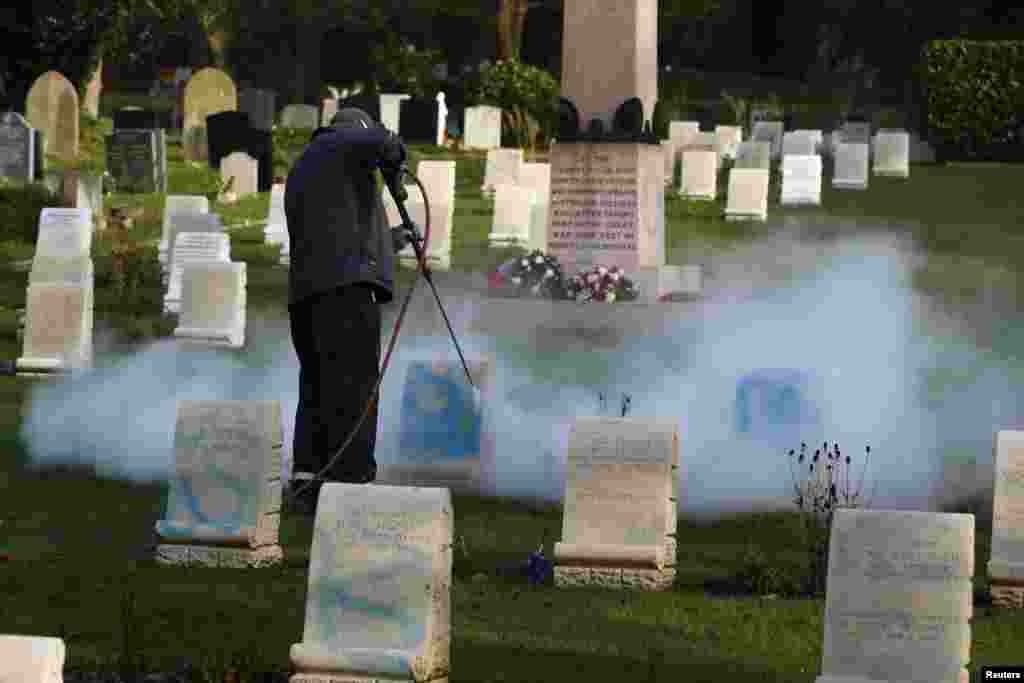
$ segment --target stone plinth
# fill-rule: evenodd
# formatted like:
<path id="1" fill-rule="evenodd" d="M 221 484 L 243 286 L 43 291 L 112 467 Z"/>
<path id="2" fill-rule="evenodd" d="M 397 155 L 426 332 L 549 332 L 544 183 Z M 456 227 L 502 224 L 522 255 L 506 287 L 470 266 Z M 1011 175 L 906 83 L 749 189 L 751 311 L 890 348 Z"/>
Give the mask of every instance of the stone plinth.
<path id="1" fill-rule="evenodd" d="M 1024 608 L 1024 431 L 1002 430 L 996 433 L 994 450 L 995 474 L 993 505 L 993 523 L 991 555 L 987 568 L 990 579 L 993 603 L 999 606 Z"/>

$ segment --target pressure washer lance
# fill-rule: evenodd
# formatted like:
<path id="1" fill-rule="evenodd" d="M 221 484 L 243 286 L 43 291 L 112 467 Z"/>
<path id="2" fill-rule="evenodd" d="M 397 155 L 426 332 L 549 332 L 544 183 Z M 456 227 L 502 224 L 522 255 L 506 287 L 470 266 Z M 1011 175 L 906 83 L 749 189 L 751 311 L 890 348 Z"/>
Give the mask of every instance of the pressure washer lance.
<path id="1" fill-rule="evenodd" d="M 403 165 L 396 168 L 381 167 L 381 172 L 390 193 L 396 204 L 405 229 L 410 235 L 410 241 L 416 254 L 419 272 L 431 287 L 470 384 L 475 390 L 476 386 L 472 379 L 469 369 L 431 276 L 430 270 L 426 263 L 426 248 L 430 235 L 430 207 L 426 191 L 421 181 Z M 293 500 L 317 481 L 323 481 L 323 476 L 335 463 L 356 436 L 379 395 L 380 388 L 399 334 L 404 317 L 418 281 L 418 276 L 413 282 L 400 309 L 376 385 L 359 420 L 327 465 L 301 486 L 286 495 Z M 411 219 L 405 207 L 405 201 L 408 196 L 401 181 L 403 175 L 408 175 L 417 185 L 424 198 L 425 212 L 425 235 L 421 236 L 415 224 Z"/>

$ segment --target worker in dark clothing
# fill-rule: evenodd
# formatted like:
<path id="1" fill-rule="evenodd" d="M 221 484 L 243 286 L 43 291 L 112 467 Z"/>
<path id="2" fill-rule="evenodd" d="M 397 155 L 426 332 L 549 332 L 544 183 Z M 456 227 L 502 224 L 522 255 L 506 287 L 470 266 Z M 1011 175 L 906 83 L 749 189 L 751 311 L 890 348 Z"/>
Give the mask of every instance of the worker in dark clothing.
<path id="1" fill-rule="evenodd" d="M 285 210 L 290 242 L 289 307 L 293 343 L 300 363 L 299 394 L 294 436 L 292 490 L 305 486 L 305 493 L 295 501 L 298 510 L 314 511 L 322 480 L 364 484 L 375 480 L 377 467 L 374 455 L 378 418 L 376 400 L 355 437 L 335 464 L 312 485 L 306 486 L 334 457 L 355 426 L 372 397 L 379 375 L 382 323 L 379 305 L 393 300 L 393 256 L 410 241 L 403 226 L 389 229 L 374 169 L 398 167 L 407 158 L 404 146 L 396 134 L 378 125 L 361 109 L 348 108 L 337 112 L 330 127 L 318 129 L 286 180 Z"/>

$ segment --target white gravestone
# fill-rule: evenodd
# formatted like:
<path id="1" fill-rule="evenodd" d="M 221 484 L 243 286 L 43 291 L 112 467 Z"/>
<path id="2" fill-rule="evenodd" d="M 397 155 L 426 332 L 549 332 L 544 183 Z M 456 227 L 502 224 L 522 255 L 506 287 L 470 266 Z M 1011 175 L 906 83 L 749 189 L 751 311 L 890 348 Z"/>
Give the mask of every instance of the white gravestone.
<path id="1" fill-rule="evenodd" d="M 437 147 L 443 146 L 446 140 L 447 126 L 447 118 L 448 108 L 445 101 L 445 92 L 439 92 L 436 97 L 438 108 L 437 137 L 436 142 Z"/>
<path id="2" fill-rule="evenodd" d="M 712 150 L 686 149 L 683 152 L 682 174 L 679 194 L 690 199 L 714 200 L 717 194 L 718 153 Z"/>
<path id="3" fill-rule="evenodd" d="M 1001 607 L 1024 608 L 1024 432 L 1003 430 L 996 433 L 994 451 L 995 472 L 993 506 L 993 525 L 991 545 L 991 557 L 988 566 L 993 604 Z"/>
<path id="4" fill-rule="evenodd" d="M 231 191 L 239 197 L 258 193 L 258 161 L 244 152 L 237 151 L 228 155 L 221 160 L 220 167 L 222 180 L 226 183 L 232 180 Z"/>
<path id="5" fill-rule="evenodd" d="M 284 205 L 285 189 L 285 184 L 274 184 L 271 191 L 268 220 L 264 230 L 264 241 L 268 244 L 281 244 L 281 264 L 288 264 L 290 253 L 290 238 L 287 228 L 287 223 Z"/>
<path id="6" fill-rule="evenodd" d="M 726 219 L 732 221 L 740 221 L 751 220 L 766 221 L 769 180 L 769 173 L 768 169 L 743 168 L 732 168 L 729 173 L 727 203 L 725 211 Z"/>
<path id="7" fill-rule="evenodd" d="M 381 124 L 393 132 L 398 133 L 399 129 L 400 109 L 400 105 L 403 100 L 410 99 L 411 96 L 407 94 L 380 94 L 380 101 Z"/>
<path id="8" fill-rule="evenodd" d="M 16 635 L 0 635 L 0 681 L 7 683 L 62 683 L 64 666 L 66 657 L 66 646 L 62 638 Z"/>
<path id="9" fill-rule="evenodd" d="M 217 401 L 179 401 L 174 439 L 175 477 L 171 484 L 164 515 L 155 528 L 160 541 L 155 553 L 159 564 L 174 565 L 195 563 L 209 566 L 238 567 L 264 566 L 281 562 L 283 554 L 279 541 L 281 498 L 281 457 L 283 442 L 281 407 L 278 401 L 239 400 Z"/>
<path id="10" fill-rule="evenodd" d="M 871 139 L 871 124 L 867 122 L 846 122 L 841 129 L 841 137 L 840 142 L 851 144 L 869 144 Z"/>
<path id="11" fill-rule="evenodd" d="M 805 155 L 794 155 L 788 154 L 783 157 L 781 205 L 820 205 L 821 201 L 822 169 L 822 162 L 821 157 L 815 154 Z"/>
<path id="12" fill-rule="evenodd" d="M 739 145 L 742 141 L 742 133 L 743 131 L 741 126 L 726 126 L 720 125 L 715 127 L 715 136 L 717 148 L 720 158 L 734 159 Z"/>
<path id="13" fill-rule="evenodd" d="M 833 179 L 832 184 L 834 188 L 847 189 L 866 190 L 868 186 L 868 171 L 869 161 L 868 144 L 864 143 L 851 144 L 841 143 L 836 147 Z"/>
<path id="14" fill-rule="evenodd" d="M 170 227 L 168 235 L 169 243 L 165 259 L 164 269 L 165 279 L 169 281 L 169 277 L 174 257 L 174 251 L 177 235 L 181 233 L 224 233 L 224 228 L 218 215 L 214 213 L 179 212 L 171 215 Z"/>
<path id="15" fill-rule="evenodd" d="M 834 512 L 829 549 L 822 671 L 815 683 L 850 683 L 927 681 L 931 683 L 969 683 L 966 667 L 970 660 L 975 542 L 974 515 L 839 508 Z"/>
<path id="16" fill-rule="evenodd" d="M 814 145 L 814 153 L 819 154 L 823 154 L 823 143 L 824 145 L 823 133 L 821 130 L 813 129 L 799 129 L 794 132 L 809 136 Z"/>
<path id="17" fill-rule="evenodd" d="M 465 113 L 464 138 L 463 145 L 464 149 L 481 149 L 488 150 L 501 148 L 501 125 L 502 109 L 492 106 L 467 107 Z"/>
<path id="18" fill-rule="evenodd" d="M 495 203 L 492 226 L 489 237 L 491 244 L 516 243 L 526 246 L 530 241 L 532 237 L 530 233 L 532 209 L 536 201 L 536 194 L 534 190 L 516 185 L 502 184 L 497 186 L 495 196 Z"/>
<path id="19" fill-rule="evenodd" d="M 67 284 L 92 286 L 94 273 L 91 252 L 93 229 L 92 213 L 87 209 L 43 208 L 40 214 L 37 242 L 28 281 L 33 284 Z"/>
<path id="20" fill-rule="evenodd" d="M 488 150 L 485 168 L 485 178 L 481 189 L 485 193 L 493 193 L 498 184 L 518 184 L 520 171 L 523 164 L 523 150 L 503 148 Z"/>
<path id="21" fill-rule="evenodd" d="M 216 262 L 227 263 L 231 261 L 229 236 L 224 233 L 177 233 L 175 243 L 173 261 L 171 268 L 169 282 L 164 301 L 164 311 L 171 313 L 179 313 L 181 309 L 183 272 L 187 265 L 202 262 Z"/>
<path id="22" fill-rule="evenodd" d="M 901 131 L 884 132 L 880 131 L 873 141 L 874 150 L 873 173 L 877 176 L 885 176 L 903 178 L 909 177 L 910 144 L 909 133 Z"/>
<path id="23" fill-rule="evenodd" d="M 283 109 L 280 115 L 280 127 L 294 129 L 315 129 L 319 118 L 317 109 L 315 106 L 303 104 L 290 104 Z"/>
<path id="24" fill-rule="evenodd" d="M 182 304 L 179 325 L 174 331 L 174 336 L 182 340 L 212 346 L 240 348 L 244 345 L 246 318 L 246 263 L 203 262 L 190 264 L 184 269 L 182 277 Z"/>
<path id="25" fill-rule="evenodd" d="M 797 131 L 783 133 L 783 156 L 808 156 L 817 154 L 815 140 L 805 133 Z"/>
<path id="26" fill-rule="evenodd" d="M 521 186 L 534 190 L 535 194 L 535 202 L 531 210 L 530 225 L 530 241 L 527 249 L 546 251 L 546 233 L 549 214 L 551 175 L 551 165 L 547 162 L 524 162 L 520 168 L 519 181 Z"/>
<path id="27" fill-rule="evenodd" d="M 416 172 L 426 191 L 429 202 L 431 226 L 427 249 L 428 265 L 446 269 L 450 267 L 451 240 L 450 241 L 453 218 L 455 185 L 455 161 L 427 161 L 419 161 Z M 406 186 L 409 196 L 406 206 L 411 218 L 419 226 L 421 233 L 426 234 L 426 214 L 423 196 L 417 186 Z M 415 265 L 416 256 L 412 246 L 408 245 L 398 254 L 400 261 Z"/>
<path id="28" fill-rule="evenodd" d="M 192 195 L 167 195 L 165 202 L 162 225 L 162 233 L 158 251 L 160 262 L 166 266 L 169 247 L 171 240 L 170 234 L 173 214 L 181 212 L 209 213 L 209 202 L 206 196 Z"/>
<path id="29" fill-rule="evenodd" d="M 290 659 L 294 673 L 288 683 L 399 681 L 448 681 L 450 665 L 450 594 L 452 575 L 453 511 L 450 492 L 444 488 L 344 484 L 329 482 L 322 487 L 315 517 L 302 641 L 291 646 Z"/>
<path id="30" fill-rule="evenodd" d="M 690 144 L 693 138 L 700 132 L 699 127 L 699 122 L 689 121 L 671 121 L 669 124 L 669 140 L 671 145 L 672 162 L 671 160 L 673 183 L 676 176 L 676 169 L 681 164 L 683 148 Z"/>
<path id="31" fill-rule="evenodd" d="M 577 418 L 570 434 L 564 510 L 561 542 L 556 543 L 554 551 L 556 586 L 593 585 L 612 588 L 639 588 L 645 590 L 670 590 L 675 578 L 679 463 L 678 427 L 672 422 L 621 418 Z"/>
<path id="32" fill-rule="evenodd" d="M 26 294 L 26 313 L 22 355 L 17 361 L 17 370 L 27 372 L 50 369 L 86 369 L 92 366 L 93 290 L 91 282 L 83 286 L 60 284 L 29 284 Z"/>
<path id="33" fill-rule="evenodd" d="M 784 128 L 782 122 L 776 121 L 763 121 L 754 124 L 751 139 L 754 141 L 766 141 L 771 143 L 771 159 L 779 159 L 782 154 L 782 145 Z"/>

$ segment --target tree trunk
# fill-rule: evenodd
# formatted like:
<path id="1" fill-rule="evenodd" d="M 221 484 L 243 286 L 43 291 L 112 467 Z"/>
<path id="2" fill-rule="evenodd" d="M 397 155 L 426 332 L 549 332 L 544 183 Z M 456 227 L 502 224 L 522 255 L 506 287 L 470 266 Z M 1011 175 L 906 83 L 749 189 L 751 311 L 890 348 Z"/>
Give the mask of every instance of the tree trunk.
<path id="1" fill-rule="evenodd" d="M 515 60 L 516 54 L 513 37 L 514 12 L 517 0 L 499 0 L 499 4 L 497 16 L 497 32 L 496 59 L 500 61 Z"/>
<path id="2" fill-rule="evenodd" d="M 103 60 L 101 56 L 95 71 L 86 88 L 85 95 L 82 100 L 81 107 L 82 111 L 93 117 L 98 117 L 99 100 L 102 89 Z"/>

